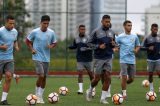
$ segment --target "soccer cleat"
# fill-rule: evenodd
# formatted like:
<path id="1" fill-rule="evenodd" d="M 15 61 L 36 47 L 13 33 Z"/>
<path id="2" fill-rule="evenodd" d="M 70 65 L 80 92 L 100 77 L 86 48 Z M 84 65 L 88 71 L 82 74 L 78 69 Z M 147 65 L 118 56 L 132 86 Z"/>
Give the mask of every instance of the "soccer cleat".
<path id="1" fill-rule="evenodd" d="M 8 103 L 7 100 L 3 100 L 5 101 L 1 101 L 0 104 L 1 105 L 12 105 Z"/>
<path id="2" fill-rule="evenodd" d="M 87 101 L 91 101 L 92 99 L 92 91 L 91 93 L 89 89 L 87 90 L 86 91 L 86 99 Z"/>
<path id="3" fill-rule="evenodd" d="M 100 103 L 105 104 L 109 104 L 107 100 L 106 99 L 102 99 L 101 98 Z"/>
<path id="4" fill-rule="evenodd" d="M 83 94 L 83 91 L 78 90 L 77 93 L 78 94 Z"/>
<path id="5" fill-rule="evenodd" d="M 38 96 L 37 103 L 38 104 L 44 104 L 46 102 L 44 102 L 43 98 L 39 98 Z"/>
<path id="6" fill-rule="evenodd" d="M 18 84 L 19 83 L 20 77 L 21 76 L 17 75 L 15 76 L 16 84 Z"/>
<path id="7" fill-rule="evenodd" d="M 127 95 L 122 97 L 124 98 L 122 99 L 127 100 Z"/>

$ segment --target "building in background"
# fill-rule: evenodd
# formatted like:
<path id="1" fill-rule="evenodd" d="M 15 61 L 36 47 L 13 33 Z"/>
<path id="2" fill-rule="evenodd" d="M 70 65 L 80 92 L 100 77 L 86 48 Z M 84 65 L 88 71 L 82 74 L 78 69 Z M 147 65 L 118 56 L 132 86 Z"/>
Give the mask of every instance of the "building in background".
<path id="1" fill-rule="evenodd" d="M 157 23 L 159 26 L 159 32 L 157 33 L 160 33 L 160 13 L 159 15 L 160 9 L 160 4 L 156 5 L 154 5 L 149 8 L 148 7 L 145 11 L 145 20 L 144 18 L 145 27 L 144 32 L 145 30 L 145 35 L 146 35 L 150 34 L 150 30 L 151 26 L 153 23 Z"/>
<path id="2" fill-rule="evenodd" d="M 28 3 L 26 7 L 28 11 L 30 11 L 31 18 L 30 19 L 34 24 L 35 22 L 35 27 L 37 27 L 39 26 L 40 18 L 42 15 L 47 14 L 51 17 L 50 28 L 55 30 L 60 39 L 63 40 L 67 37 L 73 37 L 77 36 L 77 29 L 80 24 L 84 24 L 86 27 L 86 34 L 88 34 L 96 27 L 101 25 L 100 21 L 102 16 L 105 14 L 109 14 L 111 15 L 112 21 L 112 25 L 115 32 L 120 33 L 122 32 L 123 28 L 122 29 L 122 24 L 125 19 L 125 14 L 118 14 L 120 13 L 124 13 L 125 11 L 125 0 L 25 0 L 29 2 Z M 112 12 L 115 14 L 111 14 Z M 67 4 L 68 2 L 68 6 Z"/>

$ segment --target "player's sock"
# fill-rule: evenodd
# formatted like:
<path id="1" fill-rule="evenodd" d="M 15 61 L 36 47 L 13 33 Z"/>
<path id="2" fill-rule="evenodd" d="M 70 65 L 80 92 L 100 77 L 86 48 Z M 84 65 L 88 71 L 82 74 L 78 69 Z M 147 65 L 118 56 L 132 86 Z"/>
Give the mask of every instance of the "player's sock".
<path id="1" fill-rule="evenodd" d="M 83 83 L 78 83 L 79 87 L 79 92 L 83 92 Z"/>
<path id="2" fill-rule="evenodd" d="M 106 99 L 106 95 L 109 93 L 106 91 L 105 91 L 102 90 L 101 96 L 101 100 L 105 100 Z"/>
<path id="3" fill-rule="evenodd" d="M 150 91 L 154 91 L 153 83 L 154 82 L 150 83 Z"/>
<path id="4" fill-rule="evenodd" d="M 108 93 L 110 93 L 111 88 L 111 84 L 110 84 L 108 89 Z"/>
<path id="5" fill-rule="evenodd" d="M 2 84 L 2 80 L 0 80 L 0 86 Z"/>
<path id="6" fill-rule="evenodd" d="M 3 92 L 2 95 L 1 101 L 3 101 L 7 99 L 8 92 L 7 94 L 7 92 Z"/>
<path id="7" fill-rule="evenodd" d="M 35 91 L 35 95 L 38 96 L 39 94 L 40 87 L 37 87 L 36 85 Z"/>
<path id="8" fill-rule="evenodd" d="M 42 98 L 44 91 L 44 89 L 40 87 L 39 92 L 40 90 L 40 97 Z"/>
<path id="9" fill-rule="evenodd" d="M 127 96 L 126 90 L 122 90 L 122 94 L 124 97 Z"/>

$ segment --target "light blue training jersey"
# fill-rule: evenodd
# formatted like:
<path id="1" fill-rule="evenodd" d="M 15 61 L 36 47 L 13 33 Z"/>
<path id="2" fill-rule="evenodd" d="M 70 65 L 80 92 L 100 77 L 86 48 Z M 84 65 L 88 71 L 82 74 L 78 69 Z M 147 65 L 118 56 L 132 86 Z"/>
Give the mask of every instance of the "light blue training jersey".
<path id="1" fill-rule="evenodd" d="M 49 50 L 48 45 L 52 44 L 57 42 L 56 36 L 54 31 L 48 28 L 46 32 L 42 32 L 40 28 L 37 28 L 33 30 L 27 37 L 27 39 L 33 42 L 33 49 L 36 50 L 36 54 L 33 54 L 32 57 L 33 60 L 44 62 L 50 62 L 50 48 Z"/>
<path id="2" fill-rule="evenodd" d="M 13 60 L 13 51 L 14 43 L 17 39 L 17 37 L 18 33 L 16 29 L 13 28 L 12 30 L 8 30 L 4 27 L 6 26 L 4 26 L 0 28 L 0 45 L 7 45 L 8 46 L 7 50 L 4 50 L 0 49 L 0 60 Z"/>
<path id="3" fill-rule="evenodd" d="M 137 35 L 133 34 L 127 35 L 124 33 L 121 34 L 117 36 L 119 37 L 116 37 L 116 41 L 118 44 L 120 48 L 120 63 L 135 64 L 135 57 L 134 50 L 136 46 L 140 46 L 139 37 L 138 39 Z"/>

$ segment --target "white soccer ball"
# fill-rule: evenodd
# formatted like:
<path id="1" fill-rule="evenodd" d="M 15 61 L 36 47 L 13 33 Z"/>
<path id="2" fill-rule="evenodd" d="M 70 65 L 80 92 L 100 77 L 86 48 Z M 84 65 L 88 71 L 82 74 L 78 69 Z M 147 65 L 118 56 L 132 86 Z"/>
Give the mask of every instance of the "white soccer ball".
<path id="1" fill-rule="evenodd" d="M 123 100 L 123 96 L 120 94 L 114 94 L 112 97 L 112 102 L 117 105 L 122 104 L 124 99 Z"/>
<path id="2" fill-rule="evenodd" d="M 37 96 L 32 94 L 29 94 L 26 98 L 25 100 L 28 105 L 36 105 L 37 101 Z"/>
<path id="3" fill-rule="evenodd" d="M 68 94 L 69 91 L 67 87 L 63 86 L 59 88 L 59 94 L 64 96 Z"/>
<path id="4" fill-rule="evenodd" d="M 143 80 L 142 83 L 143 88 L 144 87 L 148 87 L 149 85 L 149 81 L 147 80 Z"/>
<path id="5" fill-rule="evenodd" d="M 154 91 L 150 91 L 146 93 L 146 97 L 147 101 L 155 101 L 155 100 L 157 96 L 155 92 Z"/>
<path id="6" fill-rule="evenodd" d="M 59 100 L 59 95 L 55 92 L 53 92 L 49 94 L 48 97 L 48 101 L 53 104 L 53 103 L 57 103 Z"/>

